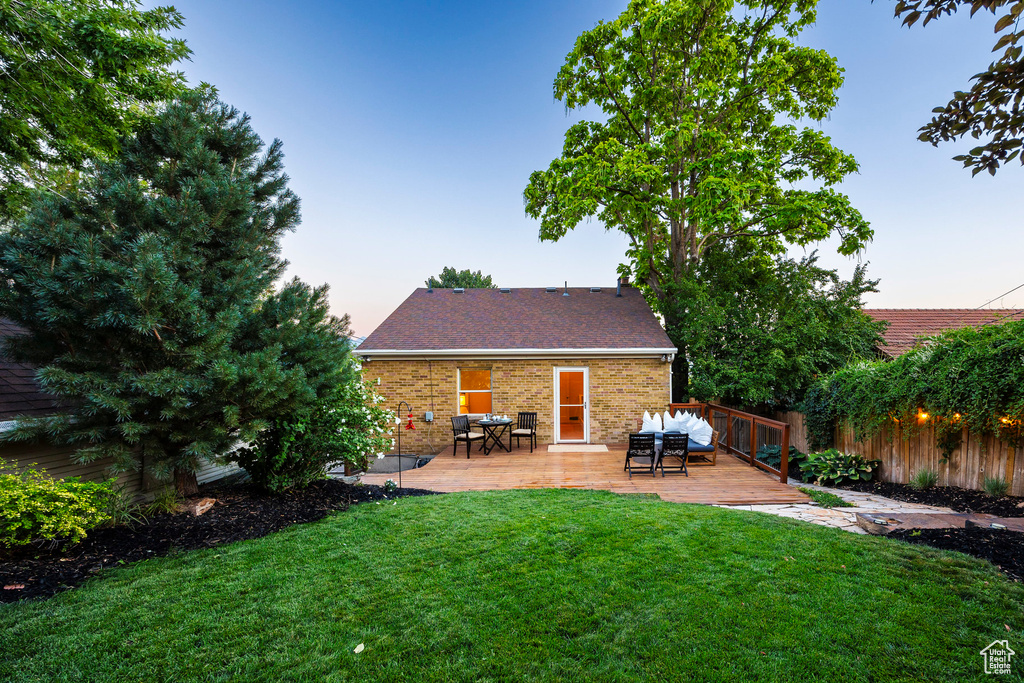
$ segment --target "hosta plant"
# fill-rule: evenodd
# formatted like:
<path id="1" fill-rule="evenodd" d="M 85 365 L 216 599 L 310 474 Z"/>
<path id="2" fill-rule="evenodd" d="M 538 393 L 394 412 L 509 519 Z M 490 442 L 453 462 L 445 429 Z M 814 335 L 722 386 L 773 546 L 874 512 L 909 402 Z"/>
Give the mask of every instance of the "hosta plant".
<path id="1" fill-rule="evenodd" d="M 837 484 L 847 481 L 866 481 L 871 479 L 880 462 L 876 460 L 867 460 L 862 455 L 844 453 L 836 449 L 830 449 L 822 452 L 808 454 L 807 458 L 800 466 L 805 479 L 820 485 L 829 484 Z"/>

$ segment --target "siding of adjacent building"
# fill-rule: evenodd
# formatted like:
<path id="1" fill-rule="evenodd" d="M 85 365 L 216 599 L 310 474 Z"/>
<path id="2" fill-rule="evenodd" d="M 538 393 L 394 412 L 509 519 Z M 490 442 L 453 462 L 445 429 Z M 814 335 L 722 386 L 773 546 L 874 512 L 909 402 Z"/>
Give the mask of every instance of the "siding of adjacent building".
<path id="1" fill-rule="evenodd" d="M 155 481 L 149 476 L 140 471 L 130 471 L 113 475 L 110 470 L 113 463 L 111 459 L 107 458 L 87 463 L 78 463 L 74 456 L 75 448 L 67 446 L 55 446 L 43 443 L 26 443 L 0 445 L 0 459 L 15 465 L 19 470 L 36 469 L 44 469 L 48 475 L 58 479 L 78 477 L 85 481 L 100 481 L 108 479 L 112 476 L 116 477 L 118 486 L 122 486 L 128 494 L 143 495 L 166 485 Z M 209 483 L 242 470 L 234 463 L 223 465 L 206 462 L 197 473 L 198 484 Z"/>
<path id="2" fill-rule="evenodd" d="M 407 415 L 403 407 L 402 450 L 407 453 L 435 454 L 452 443 L 451 417 L 458 414 L 457 370 L 492 370 L 492 412 L 514 416 L 520 411 L 538 412 L 538 443 L 554 441 L 554 367 L 589 367 L 590 395 L 590 441 L 594 443 L 625 443 L 629 432 L 636 431 L 636 419 L 646 411 L 665 410 L 669 401 L 670 364 L 657 358 L 599 358 L 519 359 L 490 360 L 468 359 L 420 360 L 376 359 L 362 367 L 364 379 L 381 382 L 378 389 L 386 399 L 385 406 L 395 411 L 402 400 L 412 405 L 414 430 L 406 430 Z M 434 423 L 424 422 L 424 411 L 434 412 Z"/>
<path id="3" fill-rule="evenodd" d="M 101 481 L 112 477 L 110 470 L 113 461 L 108 458 L 86 463 L 78 463 L 74 457 L 75 448 L 67 446 L 56 446 L 44 443 L 19 443 L 0 445 L 0 458 L 8 463 L 13 462 L 19 470 L 36 469 L 43 469 L 52 477 L 58 479 L 78 477 L 86 481 Z M 141 472 L 131 471 L 116 475 L 118 485 L 123 486 L 128 493 L 138 494 L 146 491 L 147 485 Z"/>

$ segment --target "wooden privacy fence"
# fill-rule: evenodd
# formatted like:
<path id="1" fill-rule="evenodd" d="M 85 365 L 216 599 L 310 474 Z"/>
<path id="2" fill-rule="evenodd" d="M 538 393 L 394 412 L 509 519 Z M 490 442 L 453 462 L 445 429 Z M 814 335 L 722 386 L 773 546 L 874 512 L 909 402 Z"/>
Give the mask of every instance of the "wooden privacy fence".
<path id="1" fill-rule="evenodd" d="M 1015 448 L 992 435 L 977 435 L 964 428 L 959 445 L 944 463 L 943 453 L 937 444 L 933 425 L 922 425 L 908 439 L 894 426 L 884 428 L 871 438 L 857 440 L 851 426 L 836 427 L 835 447 L 844 452 L 861 454 L 866 458 L 880 461 L 879 479 L 886 482 L 907 483 L 913 475 L 922 470 L 932 470 L 939 474 L 939 485 L 982 490 L 985 477 L 1003 478 L 1009 484 L 1011 495 L 1024 495 L 1024 449 Z M 803 414 L 797 412 L 779 413 L 778 418 L 793 427 L 793 442 L 799 450 L 806 452 L 808 448 Z"/>
<path id="2" fill-rule="evenodd" d="M 1024 495 L 1024 453 L 991 434 L 978 436 L 964 428 L 959 445 L 944 464 L 933 426 L 925 425 L 907 439 L 896 429 L 885 428 L 872 438 L 858 441 L 851 427 L 837 428 L 835 446 L 845 452 L 858 453 L 867 458 L 880 460 L 879 477 L 882 481 L 907 484 L 913 475 L 922 470 L 933 470 L 939 474 L 939 485 L 982 490 L 985 477 L 1002 478 L 1009 484 L 1011 495 Z"/>
<path id="3" fill-rule="evenodd" d="M 719 444 L 721 449 L 746 461 L 751 465 L 777 475 L 782 483 L 788 483 L 788 454 L 790 442 L 790 425 L 785 422 L 751 414 L 716 404 L 704 403 L 672 403 L 669 410 L 674 414 L 676 410 L 683 410 L 697 413 L 710 423 L 715 430 L 719 432 Z M 781 450 L 781 460 L 779 468 L 772 467 L 757 455 L 764 446 L 779 446 Z"/>

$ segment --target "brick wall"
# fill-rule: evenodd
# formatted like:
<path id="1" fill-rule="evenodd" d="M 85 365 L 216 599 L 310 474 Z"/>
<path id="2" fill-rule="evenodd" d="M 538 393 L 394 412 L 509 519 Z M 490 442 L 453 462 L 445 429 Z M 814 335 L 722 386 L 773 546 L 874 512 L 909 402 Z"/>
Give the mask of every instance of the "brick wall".
<path id="1" fill-rule="evenodd" d="M 538 412 L 538 443 L 553 442 L 554 414 L 554 367 L 589 367 L 590 399 L 590 442 L 595 443 L 625 443 L 629 432 L 636 430 L 635 421 L 644 411 L 665 410 L 669 400 L 669 379 L 670 365 L 657 358 L 592 358 L 578 360 L 561 359 L 553 360 L 394 360 L 376 359 L 363 365 L 363 376 L 368 380 L 380 380 L 379 390 L 387 399 L 385 405 L 394 410 L 400 401 L 405 400 L 412 405 L 415 430 L 402 430 L 402 452 L 431 455 L 451 444 L 451 416 L 458 414 L 457 369 L 492 371 L 492 412 L 513 416 L 520 411 Z M 434 411 L 434 424 L 423 422 L 424 411 Z"/>

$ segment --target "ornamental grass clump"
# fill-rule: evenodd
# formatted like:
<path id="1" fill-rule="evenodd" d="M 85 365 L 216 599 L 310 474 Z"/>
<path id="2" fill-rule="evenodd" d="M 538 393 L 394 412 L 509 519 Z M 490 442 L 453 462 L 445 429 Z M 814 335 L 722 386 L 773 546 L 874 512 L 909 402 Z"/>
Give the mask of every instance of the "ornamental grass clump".
<path id="1" fill-rule="evenodd" d="M 109 507 L 114 496 L 113 479 L 102 482 L 80 482 L 78 478 L 54 479 L 43 470 L 30 470 L 20 472 L 12 465 L 0 460 L 0 547 L 25 545 L 34 541 L 69 541 L 75 544 L 84 538 L 89 530 L 105 522 L 110 518 Z"/>
<path id="2" fill-rule="evenodd" d="M 938 472 L 930 469 L 920 469 L 909 479 L 909 486 L 914 489 L 920 491 L 935 487 L 938 482 Z"/>
<path id="3" fill-rule="evenodd" d="M 987 495 L 994 497 L 1001 497 L 1007 495 L 1009 488 L 1008 482 L 1003 477 L 985 477 L 983 481 L 983 489 Z"/>
<path id="4" fill-rule="evenodd" d="M 862 455 L 844 453 L 836 449 L 831 449 L 818 453 L 808 454 L 806 461 L 800 465 L 805 481 L 809 479 L 817 485 L 838 484 L 848 481 L 866 481 L 871 479 L 875 470 L 879 465 L 879 460 L 867 460 Z"/>

